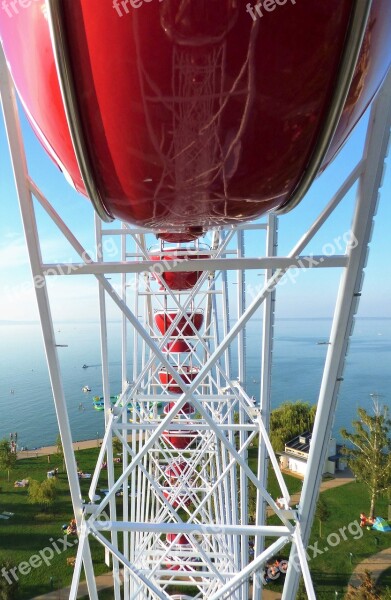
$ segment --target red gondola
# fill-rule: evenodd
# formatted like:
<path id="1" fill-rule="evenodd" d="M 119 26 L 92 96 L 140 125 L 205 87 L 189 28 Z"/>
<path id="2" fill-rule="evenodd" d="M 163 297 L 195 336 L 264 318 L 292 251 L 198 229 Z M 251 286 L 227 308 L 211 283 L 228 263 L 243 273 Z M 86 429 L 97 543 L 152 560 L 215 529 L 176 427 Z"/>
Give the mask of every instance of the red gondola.
<path id="1" fill-rule="evenodd" d="M 123 2 L 92 2 L 88 0 L 52 3 L 49 14 L 41 2 L 25 3 L 5 2 L 0 15 L 0 33 L 13 78 L 32 125 L 51 156 L 80 191 L 87 189 L 99 213 L 109 219 L 111 215 L 162 233 L 166 239 L 179 234 L 176 240 L 192 238 L 212 225 L 237 222 L 257 217 L 271 209 L 292 207 L 298 201 L 321 166 L 327 164 L 343 144 L 377 90 L 390 64 L 391 1 L 374 0 L 367 20 L 368 3 L 352 0 L 305 0 L 275 4 L 273 11 L 256 14 L 254 4 L 232 0 L 202 0 L 184 5 L 178 0 L 143 3 L 142 13 Z M 58 72 L 69 75 L 60 92 Z M 73 146 L 75 146 L 85 183 L 81 177 Z M 53 46 L 49 35 L 49 21 L 53 26 Z M 72 140 L 69 131 L 64 106 L 71 126 Z M 53 48 L 59 61 L 56 69 Z"/>
<path id="2" fill-rule="evenodd" d="M 185 534 L 181 534 L 170 533 L 166 534 L 166 540 L 171 546 L 172 542 L 175 546 L 187 547 L 191 547 L 191 545 L 188 538 Z"/>
<path id="3" fill-rule="evenodd" d="M 177 494 L 173 491 L 163 490 L 163 494 L 166 499 L 173 508 L 183 507 L 184 506 L 188 507 L 191 503 L 191 499 L 185 494 Z"/>
<path id="4" fill-rule="evenodd" d="M 166 311 L 157 311 L 154 316 L 156 325 L 162 335 L 165 335 L 178 314 L 178 311 L 172 310 Z M 194 331 L 183 315 L 179 320 L 177 325 L 173 329 L 170 336 L 175 337 L 180 336 L 185 337 L 194 336 Z M 200 331 L 203 324 L 204 316 L 202 310 L 197 310 L 193 312 L 191 311 L 187 311 L 187 316 L 197 331 Z"/>
<path id="5" fill-rule="evenodd" d="M 166 347 L 165 347 L 163 351 L 169 353 L 179 354 L 184 353 L 190 353 L 192 349 L 192 348 L 185 340 L 181 339 L 177 339 L 168 343 Z"/>
<path id="6" fill-rule="evenodd" d="M 198 435 L 196 431 L 178 430 L 165 430 L 162 435 L 163 439 L 173 448 L 177 450 L 184 450 L 188 448 L 195 440 Z"/>
<path id="7" fill-rule="evenodd" d="M 207 259 L 211 256 L 206 249 L 201 252 L 192 248 L 186 248 L 182 247 L 178 248 L 169 247 L 162 249 L 151 249 L 150 254 L 151 260 L 165 261 L 167 265 L 166 270 L 161 273 L 162 278 L 169 289 L 175 291 L 184 291 L 192 289 L 196 284 L 203 273 L 200 271 L 170 271 L 170 263 L 175 264 L 181 261 L 196 259 Z M 158 279 L 156 275 L 153 276 Z"/>
<path id="8" fill-rule="evenodd" d="M 158 374 L 160 383 L 164 386 L 168 386 L 167 389 L 169 393 L 178 394 L 182 394 L 183 392 L 181 388 L 176 384 L 171 374 L 167 372 L 165 368 L 160 369 Z M 178 373 L 183 380 L 187 385 L 191 383 L 199 373 L 199 368 L 185 365 L 180 367 Z"/>
<path id="9" fill-rule="evenodd" d="M 192 415 L 196 412 L 194 407 L 189 403 L 185 403 L 178 413 L 176 414 L 181 415 Z M 165 406 L 163 410 L 166 415 L 172 408 L 174 408 L 175 404 L 174 402 L 170 402 Z"/>
<path id="10" fill-rule="evenodd" d="M 188 463 L 184 461 L 176 461 L 178 462 L 173 462 L 168 465 L 165 470 L 165 474 L 167 478 L 171 481 L 179 479 L 183 476 L 186 471 L 188 467 Z"/>

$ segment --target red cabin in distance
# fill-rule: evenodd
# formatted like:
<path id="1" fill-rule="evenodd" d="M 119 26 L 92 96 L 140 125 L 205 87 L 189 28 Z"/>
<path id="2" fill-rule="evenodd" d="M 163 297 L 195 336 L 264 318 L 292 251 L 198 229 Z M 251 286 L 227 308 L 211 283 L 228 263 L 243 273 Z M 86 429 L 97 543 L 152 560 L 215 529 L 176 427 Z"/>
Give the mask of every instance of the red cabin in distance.
<path id="1" fill-rule="evenodd" d="M 159 311 L 155 312 L 154 317 L 156 325 L 161 334 L 165 335 L 172 324 L 178 315 L 178 311 L 172 310 L 171 309 L 167 311 Z M 171 333 L 171 337 L 190 337 L 195 335 L 191 325 L 188 322 L 184 316 L 181 316 L 177 324 L 173 329 Z M 195 311 L 187 311 L 186 315 L 196 330 L 200 332 L 204 319 L 203 310 L 200 309 Z"/>

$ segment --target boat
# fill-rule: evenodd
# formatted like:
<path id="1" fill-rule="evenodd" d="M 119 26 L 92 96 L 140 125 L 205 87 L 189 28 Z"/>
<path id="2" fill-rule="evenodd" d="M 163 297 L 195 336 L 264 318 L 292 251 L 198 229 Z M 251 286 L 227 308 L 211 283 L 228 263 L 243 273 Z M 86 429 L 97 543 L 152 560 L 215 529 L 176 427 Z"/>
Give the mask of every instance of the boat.
<path id="1" fill-rule="evenodd" d="M 162 239 L 179 243 L 195 239 L 210 227 L 248 221 L 275 209 L 284 213 L 297 205 L 318 173 L 332 161 L 374 97 L 390 66 L 391 0 L 356 1 L 350 0 L 311 0 L 274 4 L 275 12 L 258 17 L 253 6 L 233 0 L 200 0 L 195 11 L 193 2 L 144 2 L 142 19 L 136 10 L 124 10 L 125 2 L 92 2 L 88 0 L 74 0 L 70 2 L 51 2 L 51 11 L 43 11 L 40 2 L 31 2 L 22 10 L 13 10 L 8 3 L 0 13 L 0 34 L 11 73 L 29 120 L 44 148 L 75 188 L 90 198 L 98 214 L 107 222 L 115 218 L 152 230 Z M 176 274 L 176 284 L 187 287 L 192 283 Z"/>
<path id="2" fill-rule="evenodd" d="M 96 404 L 104 404 L 104 397 L 94 396 L 93 399 L 93 403 Z M 115 404 L 119 398 L 121 396 L 119 395 L 112 395 L 114 396 L 110 396 L 110 400 L 111 404 Z"/>
<path id="3" fill-rule="evenodd" d="M 84 364 L 83 364 L 82 368 L 84 369 L 88 368 L 88 365 Z"/>
<path id="4" fill-rule="evenodd" d="M 86 393 L 91 391 L 91 388 L 87 385 L 86 385 L 82 387 L 82 391 Z"/>

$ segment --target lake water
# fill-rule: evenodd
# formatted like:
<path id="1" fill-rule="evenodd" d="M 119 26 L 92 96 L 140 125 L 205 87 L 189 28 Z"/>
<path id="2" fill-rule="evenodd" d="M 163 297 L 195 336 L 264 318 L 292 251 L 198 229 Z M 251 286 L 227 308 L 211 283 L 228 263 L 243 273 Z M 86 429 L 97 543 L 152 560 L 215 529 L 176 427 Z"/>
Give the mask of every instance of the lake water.
<path id="1" fill-rule="evenodd" d="M 18 432 L 18 446 L 37 447 L 54 443 L 58 430 L 39 324 L 0 324 L 0 438 L 9 437 L 10 432 Z M 334 423 L 334 432 L 337 437 L 341 427 L 349 427 L 359 406 L 371 410 L 373 393 L 380 395 L 378 401 L 391 407 L 391 319 L 358 319 L 347 360 Z M 103 413 L 92 409 L 92 396 L 102 396 L 99 337 L 99 326 L 92 323 L 64 323 L 55 326 L 57 344 L 67 344 L 69 347 L 59 348 L 63 382 L 74 440 L 93 439 L 103 435 Z M 317 399 L 327 347 L 316 342 L 328 340 L 331 324 L 329 319 L 301 320 L 280 319 L 276 321 L 272 384 L 272 406 L 276 408 L 282 401 L 302 399 L 314 403 Z M 249 394 L 258 397 L 260 373 L 259 357 L 261 321 L 252 323 L 248 336 L 247 381 L 246 389 Z M 121 371 L 120 354 L 120 323 L 110 323 L 109 328 L 109 344 L 111 395 L 120 392 Z M 86 384 L 93 390 L 87 395 L 80 390 Z M 91 365 L 88 369 L 81 368 L 84 363 Z"/>

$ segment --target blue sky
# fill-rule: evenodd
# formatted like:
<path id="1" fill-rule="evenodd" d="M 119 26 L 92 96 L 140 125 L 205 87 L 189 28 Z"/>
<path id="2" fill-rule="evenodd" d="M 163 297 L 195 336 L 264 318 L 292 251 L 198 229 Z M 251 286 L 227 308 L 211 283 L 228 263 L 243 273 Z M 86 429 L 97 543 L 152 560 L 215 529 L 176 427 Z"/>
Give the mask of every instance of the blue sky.
<path id="1" fill-rule="evenodd" d="M 38 318 L 20 215 L 17 201 L 3 121 L 0 122 L 0 173 L 1 187 L 0 222 L 0 320 L 34 320 Z M 94 247 L 93 211 L 87 200 L 72 189 L 42 149 L 22 113 L 22 127 L 26 148 L 30 174 L 85 247 L 93 251 Z M 361 154 L 368 115 L 365 115 L 339 156 L 313 186 L 302 203 L 293 211 L 279 219 L 279 255 L 285 255 L 305 231 L 342 182 Z M 367 317 L 391 317 L 391 283 L 389 263 L 391 248 L 390 226 L 391 222 L 391 168 L 386 171 L 366 275 L 359 315 Z M 278 317 L 331 317 L 340 274 L 340 270 L 320 271 L 313 270 L 303 274 L 295 285 L 288 281 L 278 292 Z M 97 285 L 93 277 L 79 276 L 63 278 L 51 278 L 49 287 L 54 320 L 94 320 L 97 316 Z M 77 260 L 76 256 L 55 226 L 38 206 L 37 217 L 43 255 L 46 262 Z M 354 193 L 350 193 L 308 248 L 308 252 L 321 253 L 323 245 L 331 243 L 350 230 Z M 263 241 L 252 238 L 249 249 L 255 257 L 262 255 Z M 246 281 L 255 289 L 262 280 L 253 272 Z M 112 318 L 118 317 L 113 307 L 108 307 Z"/>

